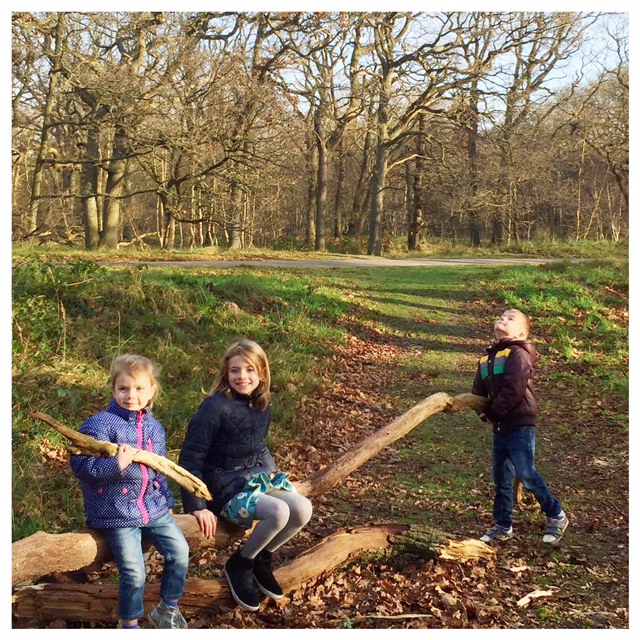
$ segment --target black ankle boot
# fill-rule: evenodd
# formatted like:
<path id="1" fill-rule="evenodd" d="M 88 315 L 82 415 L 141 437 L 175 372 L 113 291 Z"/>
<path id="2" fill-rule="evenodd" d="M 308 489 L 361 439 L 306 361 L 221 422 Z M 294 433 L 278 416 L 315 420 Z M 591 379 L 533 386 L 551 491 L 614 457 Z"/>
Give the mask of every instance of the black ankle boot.
<path id="1" fill-rule="evenodd" d="M 248 611 L 254 611 L 258 610 L 262 598 L 256 586 L 253 575 L 254 564 L 254 560 L 242 557 L 237 550 L 227 561 L 224 568 L 224 573 L 229 584 L 232 596 L 239 606 Z"/>
<path id="2" fill-rule="evenodd" d="M 283 598 L 283 592 L 281 588 L 273 574 L 271 565 L 272 561 L 272 553 L 264 548 L 255 558 L 253 570 L 253 575 L 260 590 L 266 595 L 276 600 Z"/>

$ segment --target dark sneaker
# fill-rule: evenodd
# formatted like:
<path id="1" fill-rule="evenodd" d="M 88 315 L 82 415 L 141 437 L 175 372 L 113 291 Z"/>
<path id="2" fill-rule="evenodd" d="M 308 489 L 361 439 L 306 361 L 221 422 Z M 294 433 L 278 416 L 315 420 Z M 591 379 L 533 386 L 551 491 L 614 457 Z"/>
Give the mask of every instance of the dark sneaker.
<path id="1" fill-rule="evenodd" d="M 509 540 L 513 537 L 513 528 L 506 529 L 496 524 L 488 531 L 480 537 L 480 541 L 487 543 L 492 541 L 496 541 L 501 542 Z"/>
<path id="2" fill-rule="evenodd" d="M 147 616 L 148 621 L 152 624 L 154 628 L 163 629 L 188 629 L 187 624 L 185 619 L 182 615 L 177 607 L 172 607 L 161 601 Z"/>
<path id="3" fill-rule="evenodd" d="M 563 512 L 556 518 L 547 518 L 547 521 L 543 538 L 543 543 L 556 544 L 561 539 L 568 525 L 568 518 Z"/>
<path id="4" fill-rule="evenodd" d="M 227 561 L 224 568 L 224 574 L 228 581 L 232 596 L 239 606 L 248 611 L 257 611 L 261 602 L 261 596 L 253 578 L 254 560 L 242 557 L 237 550 Z"/>
<path id="5" fill-rule="evenodd" d="M 284 594 L 281 588 L 273 574 L 272 569 L 272 553 L 265 549 L 256 556 L 253 570 L 253 574 L 259 588 L 264 594 L 273 599 L 278 600 L 282 598 Z"/>

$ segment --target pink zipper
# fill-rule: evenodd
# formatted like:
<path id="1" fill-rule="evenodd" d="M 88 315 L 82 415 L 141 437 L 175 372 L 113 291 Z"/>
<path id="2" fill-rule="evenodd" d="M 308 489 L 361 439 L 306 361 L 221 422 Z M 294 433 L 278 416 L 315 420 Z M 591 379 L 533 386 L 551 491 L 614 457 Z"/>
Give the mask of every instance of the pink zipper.
<path id="1" fill-rule="evenodd" d="M 140 464 L 142 476 L 142 486 L 140 494 L 137 499 L 137 505 L 138 505 L 142 515 L 143 524 L 147 524 L 149 521 L 149 516 L 144 503 L 144 496 L 148 485 L 149 477 L 146 465 Z M 138 449 L 142 448 L 143 434 L 143 426 L 144 412 L 139 411 L 136 425 L 138 438 L 137 443 L 137 447 Z M 146 450 L 149 450 L 148 445 Z"/>

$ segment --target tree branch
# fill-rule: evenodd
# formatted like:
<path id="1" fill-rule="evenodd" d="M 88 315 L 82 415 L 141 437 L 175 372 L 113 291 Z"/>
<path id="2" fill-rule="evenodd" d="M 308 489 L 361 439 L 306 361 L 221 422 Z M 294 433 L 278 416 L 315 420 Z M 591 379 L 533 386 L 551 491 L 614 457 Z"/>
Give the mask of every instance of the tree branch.
<path id="1" fill-rule="evenodd" d="M 138 449 L 132 461 L 146 465 L 174 480 L 178 484 L 198 497 L 212 500 L 212 496 L 204 483 L 185 469 L 167 458 L 144 450 Z M 70 440 L 77 446 L 67 446 L 68 451 L 77 455 L 87 455 L 95 457 L 107 457 L 116 456 L 118 449 L 118 444 L 97 440 L 87 435 L 83 434 L 60 423 L 48 415 L 37 411 L 29 413 L 30 417 L 44 422 Z"/>

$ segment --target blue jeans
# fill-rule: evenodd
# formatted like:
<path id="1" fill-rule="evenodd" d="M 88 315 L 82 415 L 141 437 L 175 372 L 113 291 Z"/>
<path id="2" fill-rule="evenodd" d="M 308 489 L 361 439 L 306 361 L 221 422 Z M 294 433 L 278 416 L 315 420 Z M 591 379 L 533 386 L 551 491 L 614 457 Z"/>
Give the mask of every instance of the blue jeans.
<path id="1" fill-rule="evenodd" d="M 164 558 L 164 567 L 159 594 L 165 601 L 177 601 L 183 594 L 189 558 L 189 547 L 184 535 L 171 514 L 167 514 L 140 527 L 101 529 L 113 553 L 120 575 L 119 599 L 118 612 L 121 620 L 132 620 L 140 618 L 144 614 L 143 597 L 146 576 L 142 548 L 142 538 L 144 534 Z"/>
<path id="2" fill-rule="evenodd" d="M 515 476 L 522 482 L 523 486 L 535 496 L 542 510 L 547 517 L 557 517 L 562 510 L 560 503 L 547 486 L 534 464 L 536 431 L 534 426 L 524 426 L 507 433 L 494 433 L 493 446 L 493 476 L 495 488 L 493 515 L 497 524 L 506 529 L 512 527 L 513 493 L 513 482 Z"/>

